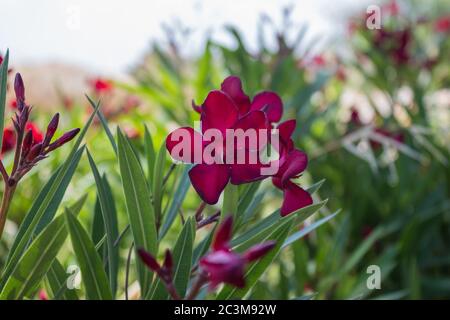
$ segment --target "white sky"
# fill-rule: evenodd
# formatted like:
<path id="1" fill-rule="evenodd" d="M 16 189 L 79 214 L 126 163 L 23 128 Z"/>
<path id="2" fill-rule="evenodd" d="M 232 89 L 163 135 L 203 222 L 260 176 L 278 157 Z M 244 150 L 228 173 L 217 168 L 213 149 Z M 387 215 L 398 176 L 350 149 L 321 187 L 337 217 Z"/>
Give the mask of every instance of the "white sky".
<path id="1" fill-rule="evenodd" d="M 335 36 L 344 30 L 345 16 L 357 8 L 364 8 L 370 1 L 333 0 L 207 0 L 130 0 L 126 1 L 110 0 L 42 0 L 36 1 L 14 0 L 0 0 L 0 49 L 3 53 L 6 48 L 10 48 L 12 61 L 17 64 L 22 63 L 36 63 L 54 61 L 69 63 L 89 68 L 93 71 L 105 74 L 118 74 L 125 71 L 145 52 L 152 40 L 161 39 L 163 35 L 161 27 L 161 23 L 174 24 L 176 20 L 193 29 L 193 36 L 184 49 L 186 54 L 193 54 L 200 51 L 206 34 L 211 33 L 214 39 L 224 42 L 231 40 L 220 30 L 223 25 L 230 24 L 237 26 L 243 33 L 250 46 L 256 43 L 256 27 L 259 15 L 264 12 L 279 23 L 282 8 L 289 4 L 294 4 L 292 16 L 295 24 L 308 23 L 310 30 L 309 35 L 321 35 L 326 39 Z"/>

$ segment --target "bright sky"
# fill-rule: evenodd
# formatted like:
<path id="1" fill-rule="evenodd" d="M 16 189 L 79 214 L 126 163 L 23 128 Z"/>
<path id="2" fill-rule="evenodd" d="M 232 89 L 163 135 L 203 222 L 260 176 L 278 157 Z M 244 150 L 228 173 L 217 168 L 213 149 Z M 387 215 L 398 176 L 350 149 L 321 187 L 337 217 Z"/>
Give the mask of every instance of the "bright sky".
<path id="1" fill-rule="evenodd" d="M 44 0 L 36 1 L 14 0 L 1 0 L 0 9 L 0 51 L 4 51 L 9 46 L 14 63 L 34 63 L 54 61 L 70 63 L 90 68 L 95 72 L 107 74 L 118 74 L 127 70 L 149 47 L 151 40 L 163 39 L 162 22 L 173 26 L 176 22 L 193 29 L 192 39 L 186 44 L 185 53 L 190 54 L 200 51 L 206 34 L 211 33 L 214 39 L 224 42 L 231 41 L 220 28 L 227 24 L 235 25 L 244 32 L 246 40 L 250 46 L 256 43 L 256 27 L 259 15 L 265 12 L 279 24 L 282 9 L 290 4 L 294 5 L 292 16 L 295 24 L 308 23 L 310 29 L 309 36 L 322 35 L 324 43 L 344 30 L 345 17 L 357 8 L 363 9 L 370 1 L 334 0 L 289 0 L 207 0 L 125 0 Z"/>

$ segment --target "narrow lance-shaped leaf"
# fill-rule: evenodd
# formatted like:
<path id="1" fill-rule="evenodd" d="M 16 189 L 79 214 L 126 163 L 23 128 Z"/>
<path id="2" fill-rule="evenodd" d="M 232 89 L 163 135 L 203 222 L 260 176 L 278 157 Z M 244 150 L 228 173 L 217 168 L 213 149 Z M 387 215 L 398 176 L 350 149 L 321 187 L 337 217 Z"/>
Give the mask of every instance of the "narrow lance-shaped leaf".
<path id="1" fill-rule="evenodd" d="M 87 150 L 88 159 L 93 173 L 97 188 L 103 220 L 105 226 L 108 261 L 108 274 L 113 295 L 114 297 L 117 287 L 117 280 L 119 257 L 118 248 L 113 245 L 118 236 L 117 219 L 114 205 L 109 188 L 108 188 L 106 179 L 101 177 L 99 172 L 89 150 Z"/>
<path id="2" fill-rule="evenodd" d="M 118 141 L 118 154 L 120 171 L 125 198 L 128 216 L 135 246 L 135 248 L 142 248 L 156 256 L 157 250 L 157 235 L 154 212 L 150 201 L 151 195 L 141 166 L 130 146 L 128 142 L 119 129 L 117 130 Z M 149 290 L 151 282 L 151 273 L 141 261 L 137 261 L 138 277 L 143 295 Z"/>
<path id="3" fill-rule="evenodd" d="M 188 190 L 191 185 L 189 178 L 188 172 L 192 166 L 191 165 L 187 165 L 182 174 L 182 176 L 179 182 L 167 213 L 164 218 L 164 222 L 160 230 L 159 239 L 162 239 L 166 234 L 172 225 L 177 215 L 186 196 Z"/>
<path id="4" fill-rule="evenodd" d="M 72 244 L 81 272 L 86 291 L 86 295 L 89 300 L 112 300 L 112 295 L 107 276 L 103 268 L 102 262 L 96 251 L 95 247 L 87 232 L 69 210 L 67 208 L 65 215 L 71 239 Z"/>
<path id="5" fill-rule="evenodd" d="M 157 155 L 154 169 L 153 178 L 152 191 L 153 189 L 153 203 L 155 215 L 156 218 L 159 222 L 162 218 L 162 206 L 163 188 L 164 172 L 164 168 L 166 157 L 166 149 L 164 143 L 160 148 Z"/>
<path id="6" fill-rule="evenodd" d="M 147 161 L 147 166 L 149 183 L 154 180 L 153 179 L 155 162 L 156 158 L 156 154 L 155 151 L 152 137 L 149 130 L 147 126 L 145 124 L 144 141 L 144 146 L 145 154 Z"/>
<path id="7" fill-rule="evenodd" d="M 1 151 L 3 138 L 4 120 L 4 116 L 6 100 L 7 82 L 8 71 L 9 55 L 9 50 L 7 50 L 6 54 L 0 66 L 0 149 Z"/>
<path id="8" fill-rule="evenodd" d="M 78 300 L 78 296 L 76 292 L 75 288 L 69 288 L 68 285 L 69 277 L 73 277 L 74 275 L 66 272 L 63 267 L 61 263 L 56 258 L 52 264 L 46 275 L 47 279 L 48 286 L 48 290 L 54 300 Z"/>

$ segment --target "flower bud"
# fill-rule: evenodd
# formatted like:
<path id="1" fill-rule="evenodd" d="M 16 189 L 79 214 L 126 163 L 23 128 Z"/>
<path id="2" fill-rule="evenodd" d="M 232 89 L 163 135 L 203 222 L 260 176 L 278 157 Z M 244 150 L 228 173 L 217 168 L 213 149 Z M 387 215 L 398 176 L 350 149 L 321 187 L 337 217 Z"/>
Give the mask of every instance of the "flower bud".
<path id="1" fill-rule="evenodd" d="M 273 241 L 269 241 L 264 243 L 256 245 L 252 247 L 248 250 L 245 252 L 244 256 L 248 262 L 251 262 L 257 260 L 261 258 L 265 255 L 271 250 L 273 249 L 277 242 Z"/>
<path id="2" fill-rule="evenodd" d="M 159 272 L 161 268 L 160 266 L 154 257 L 149 253 L 143 249 L 138 249 L 138 253 L 141 259 L 144 263 L 146 265 L 153 271 L 155 272 Z"/>
<path id="3" fill-rule="evenodd" d="M 26 157 L 30 150 L 33 144 L 33 134 L 32 130 L 28 130 L 24 138 L 22 146 L 22 157 Z"/>
<path id="4" fill-rule="evenodd" d="M 39 144 L 35 144 L 31 149 L 26 158 L 27 162 L 31 162 L 32 161 L 41 153 L 42 147 L 42 143 L 37 143 Z"/>
<path id="5" fill-rule="evenodd" d="M 44 141 L 43 145 L 46 146 L 49 144 L 55 133 L 57 129 L 59 121 L 59 113 L 56 113 L 51 120 L 48 125 L 47 130 Z"/>
<path id="6" fill-rule="evenodd" d="M 80 129 L 78 128 L 74 129 L 73 129 L 65 133 L 59 138 L 56 141 L 49 145 L 49 148 L 47 152 L 51 151 L 61 146 L 70 141 L 79 133 Z"/>
<path id="7" fill-rule="evenodd" d="M 15 78 L 14 87 L 16 98 L 18 102 L 23 101 L 21 102 L 25 101 L 25 90 L 23 81 L 21 76 L 20 73 L 17 73 Z"/>

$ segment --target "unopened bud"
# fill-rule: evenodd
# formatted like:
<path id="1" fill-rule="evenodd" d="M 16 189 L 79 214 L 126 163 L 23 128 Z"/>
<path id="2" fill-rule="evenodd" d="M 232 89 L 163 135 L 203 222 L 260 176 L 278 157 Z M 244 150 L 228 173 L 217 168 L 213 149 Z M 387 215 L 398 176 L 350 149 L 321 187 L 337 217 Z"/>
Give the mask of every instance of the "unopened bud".
<path id="1" fill-rule="evenodd" d="M 26 158 L 27 161 L 30 162 L 34 160 L 41 152 L 42 148 L 42 143 L 37 143 L 39 144 L 34 145 L 31 149 Z"/>
<path id="2" fill-rule="evenodd" d="M 65 133 L 59 138 L 56 141 L 49 145 L 49 147 L 48 152 L 53 150 L 61 146 L 70 141 L 79 133 L 80 129 L 78 128 L 74 129 L 73 129 Z"/>
<path id="3" fill-rule="evenodd" d="M 51 120 L 48 125 L 47 130 L 44 141 L 43 143 L 44 147 L 48 145 L 53 137 L 57 129 L 59 121 L 59 113 L 56 113 Z"/>
<path id="4" fill-rule="evenodd" d="M 138 249 L 138 253 L 141 259 L 145 265 L 155 272 L 159 272 L 161 268 L 160 266 L 154 257 L 149 253 L 143 249 Z"/>
<path id="5" fill-rule="evenodd" d="M 21 102 L 25 101 L 25 90 L 23 81 L 21 76 L 20 73 L 17 73 L 15 78 L 14 87 L 16 98 L 18 102 L 23 101 Z"/>
<path id="6" fill-rule="evenodd" d="M 24 138 L 22 146 L 22 157 L 26 157 L 30 150 L 33 144 L 33 135 L 32 130 L 28 130 Z"/>

